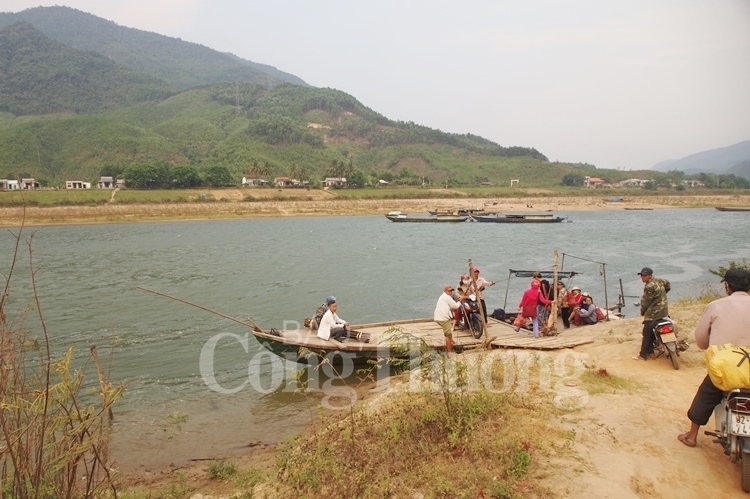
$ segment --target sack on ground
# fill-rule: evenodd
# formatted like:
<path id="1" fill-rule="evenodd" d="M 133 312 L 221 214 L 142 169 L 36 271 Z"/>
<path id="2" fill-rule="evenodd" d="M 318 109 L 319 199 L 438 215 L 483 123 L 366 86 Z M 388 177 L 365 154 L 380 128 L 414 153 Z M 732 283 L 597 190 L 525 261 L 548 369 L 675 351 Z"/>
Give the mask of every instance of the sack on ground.
<path id="1" fill-rule="evenodd" d="M 598 321 L 604 320 L 607 316 L 607 315 L 604 311 L 604 310 L 599 307 L 596 307 L 596 316 Z"/>
<path id="2" fill-rule="evenodd" d="M 750 388 L 750 347 L 746 346 L 741 347 L 731 344 L 725 344 L 721 345 L 713 345 L 708 348 L 705 355 L 709 378 L 716 387 L 723 391 L 727 391 L 739 388 Z"/>

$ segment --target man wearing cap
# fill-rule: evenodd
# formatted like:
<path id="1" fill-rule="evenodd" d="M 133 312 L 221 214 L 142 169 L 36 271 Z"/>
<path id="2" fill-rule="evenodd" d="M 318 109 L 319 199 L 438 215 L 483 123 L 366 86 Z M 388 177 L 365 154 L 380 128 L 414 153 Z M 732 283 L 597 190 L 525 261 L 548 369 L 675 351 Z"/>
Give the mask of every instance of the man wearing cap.
<path id="1" fill-rule="evenodd" d="M 317 330 L 320 323 L 324 315 L 328 310 L 330 304 L 336 302 L 335 296 L 330 295 L 324 300 L 326 301 L 317 308 L 313 318 L 310 322 L 310 328 L 313 330 Z"/>
<path id="2" fill-rule="evenodd" d="M 453 299 L 452 295 L 454 290 L 452 286 L 446 285 L 443 292 L 438 299 L 433 318 L 441 327 L 445 336 L 446 350 L 450 354 L 453 350 L 452 327 L 453 312 L 461 305 Z"/>
<path id="3" fill-rule="evenodd" d="M 469 294 L 475 294 L 478 300 L 480 301 L 485 322 L 487 321 L 487 310 L 485 301 L 483 297 L 483 292 L 486 287 L 492 286 L 497 283 L 494 281 L 487 281 L 484 277 L 480 277 L 480 269 L 474 266 L 473 271 L 473 276 L 474 278 L 469 290 Z"/>
<path id="4" fill-rule="evenodd" d="M 738 268 L 728 269 L 722 281 L 727 296 L 716 300 L 707 305 L 696 326 L 695 335 L 696 343 L 700 349 L 706 349 L 710 346 L 730 343 L 737 345 L 750 345 L 750 270 Z M 722 400 L 723 392 L 715 386 L 707 374 L 699 388 L 687 413 L 691 425 L 688 432 L 678 435 L 678 439 L 684 444 L 690 447 L 695 447 L 700 426 L 706 425 L 715 408 Z"/>
<path id="5" fill-rule="evenodd" d="M 332 338 L 339 341 L 346 338 L 349 334 L 350 330 L 350 323 L 340 318 L 337 314 L 337 305 L 335 297 L 329 296 L 326 301 L 328 305 L 328 309 L 321 319 L 317 334 L 321 339 L 328 340 Z"/>
<path id="6" fill-rule="evenodd" d="M 654 328 L 656 321 L 662 318 L 667 317 L 669 313 L 668 309 L 667 294 L 671 288 L 669 281 L 662 278 L 657 278 L 653 276 L 653 270 L 648 267 L 644 267 L 638 274 L 645 285 L 642 297 L 640 303 L 640 313 L 643 317 L 643 321 L 642 342 L 639 355 L 632 357 L 636 360 L 646 360 L 653 357 L 654 352 L 654 348 L 653 344 L 655 340 L 654 332 Z"/>

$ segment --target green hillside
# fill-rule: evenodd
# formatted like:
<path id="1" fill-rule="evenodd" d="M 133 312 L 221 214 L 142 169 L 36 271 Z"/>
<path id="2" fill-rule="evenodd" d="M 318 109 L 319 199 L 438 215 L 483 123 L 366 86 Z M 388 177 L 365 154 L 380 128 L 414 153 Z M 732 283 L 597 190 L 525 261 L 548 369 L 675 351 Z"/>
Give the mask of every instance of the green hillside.
<path id="1" fill-rule="evenodd" d="M 34 115 L 64 112 L 89 113 L 118 108 L 152 100 L 162 100 L 175 92 L 164 81 L 117 64 L 97 53 L 79 51 L 65 46 L 46 37 L 29 24 L 21 22 L 0 30 L 0 112 L 7 112 L 16 115 Z"/>
<path id="2" fill-rule="evenodd" d="M 271 66 L 244 60 L 231 54 L 225 54 L 201 45 L 162 35 L 117 25 L 113 22 L 69 7 L 38 7 L 15 13 L 0 13 L 0 29 L 22 21 L 30 24 L 46 36 L 70 47 L 83 51 L 94 51 L 117 63 L 158 78 L 181 90 L 219 82 L 235 81 L 254 82 L 268 87 L 285 82 L 306 85 L 303 80 L 295 76 L 281 71 Z"/>

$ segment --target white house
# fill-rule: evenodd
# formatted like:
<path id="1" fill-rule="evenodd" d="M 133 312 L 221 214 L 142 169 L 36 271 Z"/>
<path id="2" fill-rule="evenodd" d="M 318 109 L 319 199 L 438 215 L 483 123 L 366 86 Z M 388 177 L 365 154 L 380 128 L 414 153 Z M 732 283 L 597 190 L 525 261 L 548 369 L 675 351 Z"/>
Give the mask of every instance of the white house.
<path id="1" fill-rule="evenodd" d="M 242 187 L 253 187 L 266 186 L 269 182 L 266 180 L 258 177 L 254 177 L 242 176 Z"/>
<path id="2" fill-rule="evenodd" d="M 5 180 L 5 189 L 10 190 L 20 190 L 20 185 L 18 180 Z"/>
<path id="3" fill-rule="evenodd" d="M 325 178 L 324 183 L 325 187 L 338 186 L 342 186 L 346 185 L 347 179 L 342 177 L 340 178 L 331 177 Z"/>
<path id="4" fill-rule="evenodd" d="M 79 180 L 66 180 L 65 188 L 68 189 L 89 189 L 91 188 L 91 184 L 90 182 L 86 182 Z"/>

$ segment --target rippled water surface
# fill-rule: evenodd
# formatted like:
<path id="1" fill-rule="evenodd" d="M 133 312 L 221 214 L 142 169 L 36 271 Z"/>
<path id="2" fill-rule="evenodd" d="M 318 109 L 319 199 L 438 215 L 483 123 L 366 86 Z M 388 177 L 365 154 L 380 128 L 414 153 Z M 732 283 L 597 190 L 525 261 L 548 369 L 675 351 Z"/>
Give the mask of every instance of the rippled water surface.
<path id="1" fill-rule="evenodd" d="M 231 337 L 217 343 L 214 363 L 216 382 L 231 389 L 253 380 L 231 396 L 210 390 L 201 375 L 198 358 L 207 340 L 221 333 L 244 336 L 248 328 L 206 311 L 136 289 L 141 286 L 179 297 L 238 319 L 251 318 L 266 329 L 310 316 L 327 294 L 338 296 L 340 316 L 355 323 L 430 316 L 444 284 L 456 284 L 470 257 L 485 277 L 499 283 L 485 294 L 489 308 L 504 307 L 514 309 L 528 280 L 509 277 L 509 269 L 552 269 L 554 249 L 558 249 L 563 269 L 582 272 L 573 282 L 592 293 L 599 304 L 603 302 L 602 276 L 606 273 L 608 302 L 617 302 L 621 284 L 626 297 L 626 316 L 632 317 L 643 286 L 636 273 L 645 265 L 672 282 L 671 298 L 698 294 L 705 285 L 719 280 L 707 271 L 750 256 L 750 213 L 725 213 L 710 209 L 673 209 L 646 211 L 563 212 L 573 223 L 551 224 L 395 224 L 381 216 L 298 218 L 43 227 L 25 230 L 25 240 L 33 233 L 33 259 L 42 312 L 57 354 L 72 346 L 82 358 L 95 343 L 105 358 L 113 337 L 120 338 L 111 358 L 112 379 L 130 383 L 125 399 L 117 406 L 117 449 L 127 451 L 119 461 L 126 467 L 214 456 L 256 441 L 272 442 L 291 434 L 315 416 L 316 397 L 294 394 L 280 362 L 268 355 L 258 356 L 259 344 L 250 336 L 247 351 Z M 29 284 L 28 253 L 24 245 L 13 275 L 9 311 L 18 311 L 33 302 Z M 10 230 L 0 234 L 0 267 L 7 276 L 14 243 Z M 188 415 L 188 422 L 178 427 L 168 421 L 171 413 Z M 28 314 L 25 327 L 38 336 L 36 315 Z"/>

